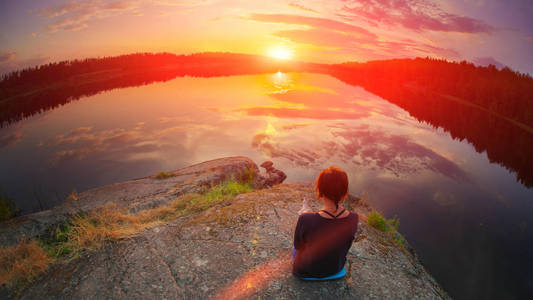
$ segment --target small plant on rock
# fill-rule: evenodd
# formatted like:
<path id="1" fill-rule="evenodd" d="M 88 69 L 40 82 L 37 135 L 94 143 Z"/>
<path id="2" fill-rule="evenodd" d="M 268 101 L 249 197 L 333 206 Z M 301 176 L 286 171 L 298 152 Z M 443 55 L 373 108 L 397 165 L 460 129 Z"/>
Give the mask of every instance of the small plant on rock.
<path id="1" fill-rule="evenodd" d="M 0 196 L 0 221 L 4 221 L 12 218 L 16 216 L 17 216 L 19 211 L 16 206 L 11 200 L 4 196 Z"/>
<path id="2" fill-rule="evenodd" d="M 172 177 L 176 176 L 175 175 L 171 173 L 167 172 L 158 172 L 160 173 L 156 174 L 155 178 L 158 179 L 166 179 Z"/>
<path id="3" fill-rule="evenodd" d="M 371 226 L 383 232 L 388 233 L 392 237 L 395 242 L 403 248 L 405 248 L 404 238 L 398 231 L 400 220 L 396 216 L 391 219 L 387 219 L 378 212 L 373 210 L 367 218 L 367 223 Z"/>

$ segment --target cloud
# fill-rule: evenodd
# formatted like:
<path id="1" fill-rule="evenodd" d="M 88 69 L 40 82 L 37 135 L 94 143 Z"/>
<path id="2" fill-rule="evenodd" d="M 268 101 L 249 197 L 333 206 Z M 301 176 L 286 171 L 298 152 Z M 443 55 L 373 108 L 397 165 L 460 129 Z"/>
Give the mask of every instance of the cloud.
<path id="1" fill-rule="evenodd" d="M 213 3 L 213 0 L 196 1 L 188 0 L 173 1 L 171 0 L 159 0 L 149 1 L 135 0 L 131 1 L 121 0 L 112 1 L 96 0 L 87 0 L 83 1 L 69 1 L 64 3 L 43 8 L 35 12 L 40 16 L 53 22 L 45 26 L 45 30 L 50 33 L 54 33 L 60 31 L 75 31 L 82 30 L 89 27 L 89 23 L 95 20 L 116 16 L 128 13 L 138 16 L 142 15 L 142 8 L 149 5 L 160 6 L 186 8 L 190 8 L 208 5 Z"/>
<path id="2" fill-rule="evenodd" d="M 17 65 L 15 61 L 16 56 L 16 52 L 10 51 L 4 51 L 0 52 L 0 75 L 8 73 L 16 69 Z"/>
<path id="3" fill-rule="evenodd" d="M 307 27 L 304 29 L 299 29 L 281 30 L 273 33 L 274 35 L 282 38 L 289 39 L 294 42 L 313 45 L 313 46 L 334 48 L 335 54 L 342 54 L 351 56 L 355 55 L 369 59 L 378 59 L 387 58 L 392 56 L 397 57 L 431 56 L 444 57 L 451 59 L 460 59 L 460 54 L 453 49 L 443 48 L 409 39 L 389 40 L 379 36 L 369 30 L 362 27 L 334 20 L 321 18 L 287 14 L 252 14 L 249 18 L 255 21 L 263 22 L 280 23 L 294 25 L 301 25 Z"/>
<path id="4" fill-rule="evenodd" d="M 288 130 L 292 130 L 304 127 L 311 125 L 311 123 L 289 123 L 281 126 L 281 129 L 288 131 Z"/>
<path id="5" fill-rule="evenodd" d="M 323 91 L 312 88 L 311 90 L 291 90 L 281 93 L 273 93 L 269 96 L 277 100 L 278 104 L 274 106 L 255 106 L 244 108 L 235 109 L 235 111 L 242 111 L 251 116 L 274 116 L 280 118 L 297 118 L 321 120 L 342 119 L 358 119 L 368 117 L 370 113 L 367 108 L 356 102 L 354 102 L 352 97 L 347 97 L 340 93 L 329 91 Z"/>
<path id="6" fill-rule="evenodd" d="M 212 4 L 216 2 L 216 0 L 157 0 L 153 1 L 153 5 L 154 4 L 162 6 L 166 6 L 185 7 L 191 7 L 204 6 Z"/>
<path id="7" fill-rule="evenodd" d="M 31 67 L 45 63 L 50 59 L 49 57 L 39 56 L 34 57 L 26 59 L 17 59 L 17 53 L 13 51 L 4 51 L 0 53 L 0 75 L 8 73 L 15 70 L 24 68 Z"/>
<path id="8" fill-rule="evenodd" d="M 7 134 L 0 136 L 0 149 L 9 146 L 13 146 L 17 144 L 21 140 L 23 136 L 22 132 L 18 131 L 14 132 L 11 132 Z"/>
<path id="9" fill-rule="evenodd" d="M 0 53 L 0 64 L 8 63 L 9 62 L 15 59 L 16 55 L 16 52 L 10 51 L 3 51 L 1 52 Z"/>
<path id="10" fill-rule="evenodd" d="M 119 159 L 145 159 L 149 157 L 157 157 L 162 152 L 168 152 L 173 153 L 183 145 L 176 144 L 175 139 L 185 140 L 189 136 L 203 133 L 209 131 L 216 132 L 216 128 L 211 126 L 200 124 L 184 123 L 168 127 L 146 128 L 144 122 L 137 122 L 135 126 L 129 129 L 119 128 L 100 130 L 96 130 L 91 126 L 85 126 L 76 128 L 66 133 L 58 135 L 51 139 L 41 145 L 51 148 L 54 152 L 53 157 L 48 161 L 52 166 L 68 160 L 81 160 L 86 158 L 91 155 L 115 156 Z"/>
<path id="11" fill-rule="evenodd" d="M 319 154 L 308 149 L 297 149 L 287 146 L 285 146 L 275 141 L 273 137 L 265 133 L 259 133 L 253 136 L 251 146 L 264 154 L 269 157 L 274 158 L 284 158 L 290 161 L 294 164 L 300 166 L 309 166 L 316 162 L 320 158 L 320 154 Z"/>
<path id="12" fill-rule="evenodd" d="M 54 156 L 49 162 L 53 165 L 63 161 L 76 159 L 80 160 L 94 153 L 109 153 L 126 151 L 134 145 L 143 142 L 143 137 L 140 130 L 136 128 L 129 130 L 119 128 L 115 129 L 95 131 L 91 126 L 75 128 L 65 134 L 57 136 L 46 144 L 49 147 L 53 147 L 57 149 Z"/>
<path id="13" fill-rule="evenodd" d="M 376 38 L 377 36 L 373 33 L 361 27 L 338 21 L 329 19 L 288 14 L 252 14 L 249 19 L 262 22 L 280 23 L 309 26 L 313 28 L 319 28 L 348 33 L 359 37 Z"/>
<path id="14" fill-rule="evenodd" d="M 268 95 L 273 99 L 277 100 L 275 105 L 269 106 L 253 106 L 235 109 L 234 111 L 240 111 L 252 116 L 274 116 L 278 118 L 286 118 L 324 120 L 349 120 L 360 119 L 368 117 L 375 113 L 395 118 L 396 111 L 390 111 L 390 105 L 381 105 L 375 101 L 378 97 L 362 89 L 354 91 L 352 87 L 341 86 L 337 86 L 335 91 L 327 90 L 319 90 L 315 88 L 300 90 L 296 89 L 281 93 L 275 93 Z M 288 124 L 286 129 L 292 129 L 304 127 L 310 125 L 310 123 L 296 123 L 294 124 Z"/>
<path id="15" fill-rule="evenodd" d="M 356 1 L 345 1 L 350 3 L 344 6 L 340 15 L 349 20 L 359 20 L 362 18 L 368 22 L 375 25 L 382 24 L 390 26 L 402 26 L 405 28 L 417 31 L 425 30 L 451 32 L 474 33 L 490 33 L 496 30 L 494 27 L 480 20 L 447 12 L 446 12 L 436 4 L 425 0 L 360 0 Z"/>
<path id="16" fill-rule="evenodd" d="M 88 23 L 95 19 L 99 19 L 118 15 L 129 12 L 135 14 L 140 5 L 140 1 L 115 1 L 111 2 L 96 0 L 89 0 L 85 1 L 72 1 L 65 3 L 43 8 L 36 13 L 46 19 L 54 21 L 46 26 L 46 31 L 50 33 L 61 31 L 76 31 L 84 29 L 88 27 Z"/>
<path id="17" fill-rule="evenodd" d="M 494 65 L 496 68 L 501 69 L 505 67 L 505 65 L 492 57 L 477 57 L 473 59 L 472 58 L 472 62 L 478 65 L 483 66 Z"/>
<path id="18" fill-rule="evenodd" d="M 353 119 L 358 119 L 363 118 L 368 116 L 367 112 L 351 112 L 332 110 L 306 109 L 308 108 L 298 109 L 294 108 L 272 107 L 261 107 L 256 107 L 247 108 L 243 109 L 239 109 L 239 111 L 244 111 L 250 116 L 274 116 L 278 118 L 301 118 L 321 120 Z"/>
<path id="19" fill-rule="evenodd" d="M 49 56 L 45 56 L 39 55 L 37 56 L 26 59 L 22 59 L 24 60 L 17 61 L 18 68 L 22 68 L 31 67 L 38 65 L 44 64 L 51 60 Z"/>
<path id="20" fill-rule="evenodd" d="M 349 126 L 341 123 L 329 126 L 328 134 L 311 140 L 305 138 L 308 132 L 313 132 L 314 128 L 296 128 L 299 132 L 288 135 L 270 135 L 264 132 L 259 132 L 253 136 L 251 146 L 270 158 L 284 158 L 298 166 L 317 167 L 336 162 L 342 162 L 348 165 L 375 171 L 386 172 L 398 177 L 418 174 L 428 171 L 438 173 L 458 181 L 470 181 L 469 176 L 455 163 L 432 150 L 415 142 L 408 136 L 394 134 L 383 130 L 371 128 L 367 125 Z"/>
<path id="21" fill-rule="evenodd" d="M 91 131 L 93 127 L 91 126 L 87 126 L 85 127 L 81 127 L 71 130 L 68 134 L 67 132 L 67 136 L 72 136 L 79 135 L 79 134 Z"/>
<path id="22" fill-rule="evenodd" d="M 317 13 L 317 14 L 319 13 L 318 11 L 300 4 L 295 2 L 291 2 L 287 5 L 293 8 L 295 8 L 303 11 Z"/>
<path id="23" fill-rule="evenodd" d="M 344 141 L 339 148 L 338 154 L 346 160 L 378 170 L 387 170 L 398 176 L 405 174 L 412 174 L 421 172 L 423 170 L 430 170 L 444 175 L 453 179 L 466 181 L 470 180 L 468 175 L 456 164 L 432 150 L 414 142 L 407 136 L 391 134 L 380 130 L 372 130 L 365 127 L 359 127 L 355 128 L 346 128 L 331 133 L 336 137 L 341 137 Z"/>

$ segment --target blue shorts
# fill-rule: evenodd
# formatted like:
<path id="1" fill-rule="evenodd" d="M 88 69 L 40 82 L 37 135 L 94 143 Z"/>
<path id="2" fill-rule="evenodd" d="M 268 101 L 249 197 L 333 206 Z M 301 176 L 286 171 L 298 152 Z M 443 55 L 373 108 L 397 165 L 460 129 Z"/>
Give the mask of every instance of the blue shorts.
<path id="1" fill-rule="evenodd" d="M 346 274 L 346 269 L 343 267 L 338 273 L 325 277 L 318 278 L 310 277 L 298 277 L 303 280 L 316 281 L 329 280 L 338 279 L 344 277 Z M 297 250 L 294 248 L 293 247 L 292 256 L 294 260 Z"/>

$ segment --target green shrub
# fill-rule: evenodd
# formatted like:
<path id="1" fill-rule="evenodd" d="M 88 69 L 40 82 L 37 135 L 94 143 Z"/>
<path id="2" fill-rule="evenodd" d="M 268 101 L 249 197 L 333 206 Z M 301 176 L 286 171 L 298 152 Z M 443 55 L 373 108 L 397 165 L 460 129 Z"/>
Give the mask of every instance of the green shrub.
<path id="1" fill-rule="evenodd" d="M 405 248 L 404 238 L 398 231 L 399 226 L 400 222 L 396 216 L 391 219 L 387 219 L 378 212 L 373 210 L 367 218 L 367 223 L 371 226 L 383 232 L 388 233 L 392 237 L 395 242 L 403 248 Z"/>
<path id="2" fill-rule="evenodd" d="M 242 176 L 242 181 L 247 183 L 252 184 L 253 180 L 254 180 L 256 175 L 256 170 L 252 167 L 248 167 L 244 172 Z"/>
<path id="3" fill-rule="evenodd" d="M 4 196 L 0 196 L 0 221 L 4 221 L 12 218 L 16 216 L 19 212 L 15 204 L 6 197 Z"/>
<path id="4" fill-rule="evenodd" d="M 172 177 L 176 176 L 175 175 L 171 173 L 167 172 L 161 172 L 157 174 L 156 174 L 155 178 L 158 179 L 164 179 Z"/>
<path id="5" fill-rule="evenodd" d="M 250 192 L 253 190 L 252 186 L 248 182 L 244 183 L 237 181 L 233 180 L 229 180 L 213 187 L 206 192 L 203 196 L 208 200 L 220 199 L 222 198 L 227 199 L 235 196 L 239 194 Z"/>
<path id="6" fill-rule="evenodd" d="M 201 195 L 192 199 L 187 206 L 186 210 L 195 211 L 201 211 L 213 206 L 214 205 L 221 203 L 235 196 L 243 193 L 247 193 L 253 191 L 253 188 L 251 182 L 244 183 L 239 181 L 233 180 L 226 181 L 218 185 L 212 187 Z"/>
<path id="7" fill-rule="evenodd" d="M 388 228 L 387 222 L 385 218 L 378 212 L 376 211 L 372 211 L 368 217 L 367 220 L 368 224 L 373 227 L 383 232 L 386 232 Z"/>
<path id="8" fill-rule="evenodd" d="M 400 223 L 399 219 L 396 216 L 391 219 L 387 219 L 384 217 L 378 212 L 374 210 L 370 213 L 370 214 L 367 219 L 368 224 L 373 227 L 383 232 L 396 231 L 397 231 Z"/>
<path id="9" fill-rule="evenodd" d="M 72 246 L 69 242 L 69 236 L 72 232 L 71 233 L 71 228 L 72 224 L 66 222 L 58 225 L 48 238 L 39 240 L 39 244 L 50 257 L 55 259 L 66 256 L 72 253 Z"/>

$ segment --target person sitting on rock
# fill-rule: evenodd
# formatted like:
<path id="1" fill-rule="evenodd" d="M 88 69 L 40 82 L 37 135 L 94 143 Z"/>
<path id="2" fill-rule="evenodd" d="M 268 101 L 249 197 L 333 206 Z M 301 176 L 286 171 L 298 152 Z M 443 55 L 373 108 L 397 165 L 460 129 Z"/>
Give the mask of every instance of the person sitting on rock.
<path id="1" fill-rule="evenodd" d="M 321 172 L 318 177 L 316 183 L 317 196 L 323 200 L 323 205 L 321 210 L 317 212 L 312 212 L 307 203 L 307 199 L 304 198 L 303 206 L 295 228 L 293 256 L 294 260 L 292 273 L 297 277 L 304 280 L 325 280 L 342 278 L 347 273 L 344 267 L 346 260 L 346 255 L 352 244 L 357 231 L 358 215 L 343 208 L 342 204 L 348 194 L 348 176 L 344 170 L 333 167 L 329 167 Z"/>

